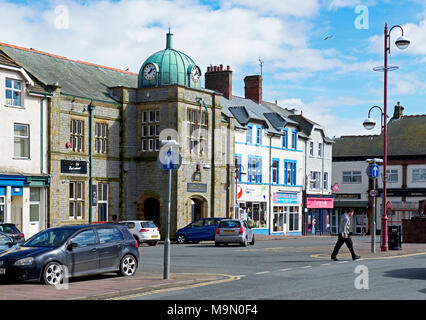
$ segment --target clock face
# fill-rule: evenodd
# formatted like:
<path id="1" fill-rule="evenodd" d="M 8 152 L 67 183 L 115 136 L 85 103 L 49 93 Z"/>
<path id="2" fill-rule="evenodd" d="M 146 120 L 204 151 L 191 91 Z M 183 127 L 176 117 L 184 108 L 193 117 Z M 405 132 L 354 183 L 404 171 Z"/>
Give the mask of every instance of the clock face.
<path id="1" fill-rule="evenodd" d="M 144 67 L 143 74 L 144 78 L 149 81 L 153 80 L 156 76 L 157 75 L 157 71 L 155 65 L 151 63 L 149 63 Z"/>
<path id="2" fill-rule="evenodd" d="M 194 66 L 191 71 L 191 77 L 194 82 L 196 82 L 200 79 L 201 75 L 201 72 L 198 66 Z"/>

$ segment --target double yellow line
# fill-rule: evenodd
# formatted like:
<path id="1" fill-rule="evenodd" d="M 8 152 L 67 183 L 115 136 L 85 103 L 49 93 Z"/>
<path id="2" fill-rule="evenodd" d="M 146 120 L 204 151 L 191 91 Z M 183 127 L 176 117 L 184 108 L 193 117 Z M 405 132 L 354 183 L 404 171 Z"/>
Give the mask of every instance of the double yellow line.
<path id="1" fill-rule="evenodd" d="M 218 276 L 227 277 L 224 279 L 216 280 L 212 280 L 204 282 L 194 284 L 168 288 L 160 289 L 156 289 L 148 291 L 117 297 L 111 298 L 106 300 L 126 300 L 140 297 L 150 295 L 163 293 L 170 292 L 187 289 L 201 287 L 209 285 L 219 284 L 233 281 L 240 280 L 240 277 L 231 275 L 223 274 L 199 274 L 179 273 L 179 275 L 187 275 L 214 276 Z M 141 291 L 146 288 L 140 288 Z M 137 290 L 139 289 L 134 289 Z"/>

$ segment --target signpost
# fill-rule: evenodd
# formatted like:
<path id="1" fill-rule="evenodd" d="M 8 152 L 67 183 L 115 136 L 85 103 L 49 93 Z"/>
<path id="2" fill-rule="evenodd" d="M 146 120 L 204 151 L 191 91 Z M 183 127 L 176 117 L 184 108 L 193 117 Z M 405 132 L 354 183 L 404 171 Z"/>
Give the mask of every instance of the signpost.
<path id="1" fill-rule="evenodd" d="M 174 140 L 162 140 L 161 142 L 163 145 L 159 153 L 159 160 L 161 168 L 169 171 L 169 177 L 168 200 L 168 207 L 166 235 L 165 239 L 164 250 L 164 260 L 163 279 L 169 279 L 170 259 L 170 223 L 171 201 L 171 174 L 173 170 L 178 170 L 181 165 L 182 161 L 181 157 L 179 153 L 178 148 L 179 144 Z"/>
<path id="2" fill-rule="evenodd" d="M 369 186 L 370 184 L 369 196 L 374 199 L 368 203 L 372 204 L 372 212 L 371 210 L 372 215 L 370 231 L 371 237 L 371 252 L 375 253 L 376 249 L 375 237 L 376 235 L 376 212 L 375 203 L 378 192 L 374 187 L 375 182 L 378 177 L 380 172 L 378 163 L 382 163 L 384 160 L 375 158 L 373 159 L 367 159 L 366 162 L 370 164 L 367 168 L 366 172 L 368 176 L 370 181 Z"/>

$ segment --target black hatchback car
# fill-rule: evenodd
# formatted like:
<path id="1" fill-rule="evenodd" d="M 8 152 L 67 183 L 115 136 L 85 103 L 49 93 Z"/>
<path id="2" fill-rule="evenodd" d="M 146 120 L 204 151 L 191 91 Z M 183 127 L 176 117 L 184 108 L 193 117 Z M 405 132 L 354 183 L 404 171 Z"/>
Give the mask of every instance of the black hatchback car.
<path id="1" fill-rule="evenodd" d="M 15 224 L 9 223 L 0 223 L 0 232 L 2 232 L 13 238 L 17 243 L 21 243 L 25 241 L 25 238 L 23 233 L 19 231 Z"/>
<path id="2" fill-rule="evenodd" d="M 137 270 L 139 259 L 138 244 L 125 226 L 116 224 L 107 225 L 88 225 L 57 227 L 45 230 L 35 235 L 22 245 L 0 253 L 0 276 L 27 281 L 33 280 L 52 285 L 60 284 L 65 276 L 72 277 L 111 272 L 117 272 L 123 276 L 133 276 Z"/>

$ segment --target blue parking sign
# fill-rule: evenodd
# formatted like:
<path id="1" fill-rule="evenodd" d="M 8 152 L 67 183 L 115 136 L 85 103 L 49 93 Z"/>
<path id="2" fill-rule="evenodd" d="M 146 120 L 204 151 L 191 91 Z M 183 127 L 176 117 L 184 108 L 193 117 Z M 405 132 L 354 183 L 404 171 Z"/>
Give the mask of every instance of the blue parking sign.
<path id="1" fill-rule="evenodd" d="M 371 177 L 374 178 L 378 178 L 379 174 L 379 166 L 377 164 L 373 164 L 375 165 L 372 165 L 371 172 Z"/>

